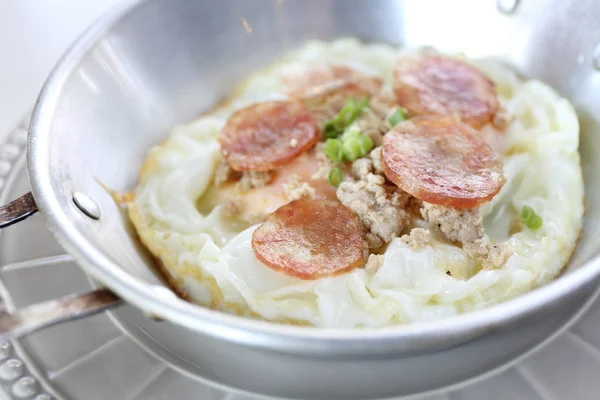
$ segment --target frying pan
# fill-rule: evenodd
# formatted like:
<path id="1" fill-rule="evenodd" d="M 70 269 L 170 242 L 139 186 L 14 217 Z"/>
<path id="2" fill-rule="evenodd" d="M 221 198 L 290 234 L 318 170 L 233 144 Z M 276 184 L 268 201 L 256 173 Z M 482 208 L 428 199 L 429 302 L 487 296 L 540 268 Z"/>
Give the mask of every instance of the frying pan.
<path id="1" fill-rule="evenodd" d="M 101 287 L 95 291 L 0 314 L 0 327 L 5 339 L 19 336 L 52 324 L 86 316 L 127 302 L 152 318 L 167 321 L 159 324 L 137 313 L 130 314 L 163 347 L 189 361 L 196 376 L 231 387 L 269 395 L 300 398 L 379 398 L 427 391 L 471 377 L 509 361 L 551 335 L 546 323 L 556 314 L 573 311 L 591 297 L 600 279 L 600 217 L 600 158 L 596 157 L 600 148 L 600 3 L 594 1 L 524 0 L 395 1 L 391 0 L 135 0 L 127 2 L 92 26 L 61 59 L 42 90 L 31 119 L 27 155 L 31 192 L 0 209 L 0 226 L 9 226 L 39 211 L 57 240 Z M 190 304 L 174 295 L 163 283 L 143 249 L 139 245 L 124 214 L 103 187 L 124 191 L 134 186 L 145 152 L 163 139 L 172 125 L 189 121 L 224 98 L 245 75 L 310 39 L 332 39 L 345 36 L 396 44 L 429 45 L 445 50 L 460 50 L 472 57 L 494 56 L 503 58 L 524 75 L 546 81 L 574 103 L 581 123 L 581 153 L 586 193 L 586 217 L 577 250 L 560 278 L 529 293 L 490 308 L 442 320 L 376 329 L 346 330 L 288 326 L 234 316 Z"/>

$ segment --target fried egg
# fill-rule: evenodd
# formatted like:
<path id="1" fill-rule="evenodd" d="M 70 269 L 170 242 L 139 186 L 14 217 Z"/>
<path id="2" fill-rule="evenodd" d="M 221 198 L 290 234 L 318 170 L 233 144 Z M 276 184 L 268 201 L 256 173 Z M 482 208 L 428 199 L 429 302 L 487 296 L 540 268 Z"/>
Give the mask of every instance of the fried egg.
<path id="1" fill-rule="evenodd" d="M 506 183 L 495 197 L 480 208 L 488 241 L 502 241 L 513 255 L 499 268 L 482 268 L 481 263 L 467 256 L 460 248 L 435 235 L 427 245 L 415 250 L 396 237 L 388 246 L 383 254 L 371 257 L 366 266 L 338 276 L 309 280 L 304 280 L 280 273 L 260 263 L 255 256 L 251 244 L 252 234 L 258 225 L 247 226 L 225 215 L 222 203 L 208 206 L 213 179 L 221 157 L 217 136 L 232 112 L 255 102 L 287 98 L 280 85 L 282 77 L 299 73 L 309 66 L 325 63 L 347 66 L 382 79 L 386 87 L 391 86 L 393 68 L 399 58 L 416 51 L 380 44 L 364 44 L 353 38 L 344 38 L 332 42 L 312 41 L 285 56 L 276 63 L 248 77 L 225 105 L 187 124 L 174 127 L 166 142 L 151 149 L 142 167 L 139 182 L 127 203 L 128 213 L 143 243 L 155 256 L 173 287 L 184 297 L 200 305 L 239 315 L 279 322 L 335 328 L 373 327 L 438 319 L 489 306 L 527 292 L 556 278 L 574 250 L 582 225 L 584 190 L 578 150 L 579 126 L 573 106 L 549 86 L 537 80 L 523 80 L 508 66 L 497 59 L 464 60 L 480 69 L 494 82 L 501 106 L 512 118 L 508 123 L 501 152 Z M 530 206 L 544 221 L 540 229 L 515 231 L 511 227 L 524 206 Z"/>

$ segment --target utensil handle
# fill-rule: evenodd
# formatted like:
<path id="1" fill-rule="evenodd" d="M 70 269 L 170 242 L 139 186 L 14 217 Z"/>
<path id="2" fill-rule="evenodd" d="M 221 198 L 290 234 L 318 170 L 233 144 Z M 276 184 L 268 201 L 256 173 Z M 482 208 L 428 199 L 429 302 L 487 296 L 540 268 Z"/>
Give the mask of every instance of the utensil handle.
<path id="1" fill-rule="evenodd" d="M 85 294 L 76 294 L 31 305 L 10 313 L 4 310 L 0 311 L 0 340 L 4 341 L 18 338 L 25 335 L 57 324 L 90 316 L 122 305 L 123 301 L 108 289 L 99 289 Z"/>
<path id="2" fill-rule="evenodd" d="M 23 220 L 34 214 L 38 211 L 35 201 L 31 192 L 28 193 L 5 205 L 0 207 L 0 229 L 7 227 Z"/>
<path id="3" fill-rule="evenodd" d="M 90 316 L 106 310 L 120 306 L 124 302 L 108 289 L 101 289 L 83 294 L 76 294 L 31 305 L 10 313 L 5 310 L 0 310 L 0 340 L 4 341 L 18 338 L 25 335 L 57 324 Z M 32 193 L 29 192 L 9 203 L 0 207 L 0 229 L 7 227 L 23 220 L 34 214 L 38 211 Z"/>

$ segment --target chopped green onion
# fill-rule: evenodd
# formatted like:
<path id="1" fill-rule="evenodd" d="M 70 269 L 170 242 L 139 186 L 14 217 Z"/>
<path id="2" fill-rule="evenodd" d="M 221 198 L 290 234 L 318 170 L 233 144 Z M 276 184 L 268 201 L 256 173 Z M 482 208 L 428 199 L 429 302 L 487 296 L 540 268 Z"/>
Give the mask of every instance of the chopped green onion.
<path id="1" fill-rule="evenodd" d="M 352 99 L 348 99 L 345 104 L 339 112 L 337 117 L 336 117 L 340 122 L 344 122 L 348 120 L 347 116 L 351 116 L 354 113 L 357 106 L 356 102 Z"/>
<path id="2" fill-rule="evenodd" d="M 345 160 L 351 162 L 362 156 L 362 147 L 360 142 L 357 137 L 352 137 L 343 141 L 343 146 L 344 156 Z"/>
<path id="3" fill-rule="evenodd" d="M 536 230 L 542 226 L 543 222 L 542 218 L 536 214 L 532 208 L 528 206 L 524 206 L 521 211 L 520 221 L 529 228 L 533 230 Z"/>
<path id="4" fill-rule="evenodd" d="M 339 122 L 335 119 L 333 119 L 326 122 L 324 128 L 324 136 L 326 139 L 339 137 L 338 136 L 343 132 L 343 127 L 340 127 Z"/>
<path id="5" fill-rule="evenodd" d="M 356 126 L 352 125 L 346 129 L 341 137 L 342 142 L 343 141 L 347 139 L 352 137 L 356 137 L 362 134 L 361 130 Z"/>
<path id="6" fill-rule="evenodd" d="M 365 156 L 370 152 L 374 145 L 372 140 L 370 136 L 362 134 L 357 137 L 361 146 L 361 156 Z"/>
<path id="7" fill-rule="evenodd" d="M 389 116 L 388 121 L 389 125 L 393 127 L 394 126 L 399 123 L 404 121 L 408 118 L 407 117 L 405 110 L 401 108 L 398 108 Z"/>
<path id="8" fill-rule="evenodd" d="M 367 107 L 368 107 L 369 103 L 369 97 L 362 97 L 359 101 L 357 105 L 361 110 Z"/>
<path id="9" fill-rule="evenodd" d="M 521 211 L 521 217 L 520 217 L 522 221 L 528 220 L 535 215 L 535 213 L 532 208 L 528 206 L 524 206 Z"/>
<path id="10" fill-rule="evenodd" d="M 354 127 L 346 130 L 340 139 L 336 139 L 330 138 L 326 140 L 323 149 L 324 154 L 334 163 L 345 161 L 353 162 L 357 159 L 365 156 L 371 151 L 374 146 L 373 140 L 367 135 L 362 134 L 359 128 Z"/>
<path id="11" fill-rule="evenodd" d="M 339 186 L 343 179 L 343 175 L 341 169 L 339 168 L 332 168 L 329 173 L 328 178 L 329 182 L 332 186 L 337 187 Z"/>
<path id="12" fill-rule="evenodd" d="M 326 140 L 323 151 L 333 163 L 341 162 L 343 157 L 343 148 L 342 141 L 338 139 L 333 139 L 331 138 Z"/>
<path id="13" fill-rule="evenodd" d="M 347 100 L 343 107 L 334 118 L 325 122 L 324 133 L 325 138 L 335 138 L 342 134 L 347 127 L 355 121 L 363 110 L 363 109 L 367 107 L 369 99 L 366 96 L 357 102 L 352 99 Z"/>
<path id="14" fill-rule="evenodd" d="M 344 134 L 341 139 L 343 150 L 344 160 L 352 162 L 358 158 L 366 156 L 374 146 L 372 139 L 367 135 L 362 134 L 359 129 L 349 129 Z"/>
<path id="15" fill-rule="evenodd" d="M 351 113 L 349 118 L 348 118 L 346 126 L 350 125 L 353 122 L 358 118 L 364 109 L 368 107 L 369 98 L 367 97 L 362 97 L 358 102 L 354 102 L 354 108 Z"/>
<path id="16" fill-rule="evenodd" d="M 542 226 L 543 222 L 542 218 L 540 216 L 536 215 L 529 221 L 529 222 L 527 225 L 530 229 L 535 230 L 539 229 Z"/>

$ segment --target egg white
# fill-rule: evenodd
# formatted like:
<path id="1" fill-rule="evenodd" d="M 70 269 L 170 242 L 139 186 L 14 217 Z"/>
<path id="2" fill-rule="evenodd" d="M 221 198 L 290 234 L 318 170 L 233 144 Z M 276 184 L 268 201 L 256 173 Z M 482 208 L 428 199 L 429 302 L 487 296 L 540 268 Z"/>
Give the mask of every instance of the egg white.
<path id="1" fill-rule="evenodd" d="M 351 37 L 330 42 L 313 41 L 284 57 L 282 61 L 251 76 L 225 106 L 186 125 L 176 126 L 166 141 L 150 151 L 140 174 L 140 181 L 128 206 L 129 214 L 143 242 L 160 261 L 169 280 L 183 294 L 196 303 L 229 312 L 276 321 L 327 327 L 372 327 L 442 318 L 493 304 L 526 292 L 557 277 L 573 251 L 581 228 L 584 191 L 578 151 L 579 125 L 573 106 L 544 83 L 536 80 L 523 81 L 506 65 L 496 60 L 467 60 L 480 68 L 495 82 L 501 103 L 514 118 L 506 130 L 507 151 L 503 158 L 507 183 L 496 197 L 481 208 L 487 239 L 502 241 L 515 253 L 500 269 L 481 269 L 479 263 L 464 255 L 463 251 L 436 238 L 425 248 L 413 250 L 397 238 L 390 243 L 378 268 L 358 269 L 338 277 L 305 281 L 279 273 L 263 265 L 255 258 L 251 246 L 251 236 L 256 226 L 242 230 L 222 214 L 219 205 L 205 216 L 199 212 L 195 204 L 211 184 L 220 155 L 216 137 L 231 112 L 256 101 L 286 98 L 280 91 L 279 76 L 282 70 L 324 62 L 346 65 L 380 77 L 390 86 L 393 66 L 399 57 L 412 51 L 381 44 L 363 44 Z M 524 205 L 532 207 L 543 219 L 543 226 L 537 231 L 527 230 L 508 235 L 510 222 Z"/>

